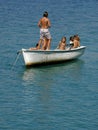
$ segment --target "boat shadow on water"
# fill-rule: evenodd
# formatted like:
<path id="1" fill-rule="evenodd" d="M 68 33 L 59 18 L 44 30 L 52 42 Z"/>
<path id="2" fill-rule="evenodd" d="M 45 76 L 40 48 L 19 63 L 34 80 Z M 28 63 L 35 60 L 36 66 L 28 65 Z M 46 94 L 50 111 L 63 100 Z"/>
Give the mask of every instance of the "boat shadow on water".
<path id="1" fill-rule="evenodd" d="M 68 61 L 63 63 L 53 64 L 45 66 L 39 66 L 31 68 L 27 69 L 29 68 L 25 68 L 25 70 L 23 74 L 23 79 L 24 81 L 29 83 L 34 82 L 36 82 L 40 84 L 41 81 L 42 83 L 42 81 L 47 83 L 52 82 L 49 80 L 51 80 L 55 77 L 62 75 L 64 76 L 65 75 L 70 75 L 74 77 L 78 77 L 79 75 L 79 71 L 80 73 L 82 66 L 83 68 L 84 62 L 85 61 L 78 59 L 74 59 L 76 60 Z"/>

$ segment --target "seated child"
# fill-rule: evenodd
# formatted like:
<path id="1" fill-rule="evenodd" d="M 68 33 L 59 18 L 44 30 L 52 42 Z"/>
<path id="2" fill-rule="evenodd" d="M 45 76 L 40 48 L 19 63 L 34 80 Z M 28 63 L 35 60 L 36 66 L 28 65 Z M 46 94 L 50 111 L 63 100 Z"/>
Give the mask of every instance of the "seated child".
<path id="1" fill-rule="evenodd" d="M 71 49 L 73 47 L 74 43 L 73 40 L 74 42 L 74 36 L 70 36 L 69 41 L 69 47 L 70 45 L 69 49 Z"/>
<path id="2" fill-rule="evenodd" d="M 76 48 L 80 46 L 80 39 L 78 35 L 74 35 L 74 37 L 73 44 L 74 42 L 73 48 Z"/>
<path id="3" fill-rule="evenodd" d="M 70 40 L 69 38 L 70 42 L 70 45 L 73 45 L 74 37 L 75 36 L 70 36 Z"/>
<path id="4" fill-rule="evenodd" d="M 57 48 L 57 49 L 64 50 L 65 50 L 66 46 L 66 37 L 62 37 L 62 38 Z"/>
<path id="5" fill-rule="evenodd" d="M 38 42 L 35 47 L 30 48 L 30 50 L 36 50 L 40 49 Z"/>

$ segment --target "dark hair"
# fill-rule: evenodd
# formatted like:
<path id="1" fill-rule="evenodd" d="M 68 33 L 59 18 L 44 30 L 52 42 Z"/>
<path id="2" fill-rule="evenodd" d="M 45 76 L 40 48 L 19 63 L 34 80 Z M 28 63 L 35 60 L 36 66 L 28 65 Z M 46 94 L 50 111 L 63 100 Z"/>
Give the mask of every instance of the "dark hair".
<path id="1" fill-rule="evenodd" d="M 48 17 L 48 12 L 46 10 L 43 14 L 43 17 Z"/>
<path id="2" fill-rule="evenodd" d="M 37 42 L 36 46 L 37 48 L 39 44 Z"/>
<path id="3" fill-rule="evenodd" d="M 74 36 L 70 36 L 70 40 L 73 41 L 74 40 Z"/>

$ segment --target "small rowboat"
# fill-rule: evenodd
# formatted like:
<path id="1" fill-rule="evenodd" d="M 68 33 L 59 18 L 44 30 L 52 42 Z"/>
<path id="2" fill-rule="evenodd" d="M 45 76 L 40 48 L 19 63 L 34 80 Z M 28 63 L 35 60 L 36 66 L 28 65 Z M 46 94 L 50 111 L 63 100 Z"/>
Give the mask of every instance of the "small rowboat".
<path id="1" fill-rule="evenodd" d="M 57 49 L 53 50 L 35 50 L 23 49 L 21 50 L 24 60 L 26 66 L 42 65 L 42 64 L 57 63 L 62 62 L 75 59 L 79 58 L 82 54 L 83 56 L 86 46 L 79 46 L 81 47 L 71 49 L 61 50 Z"/>

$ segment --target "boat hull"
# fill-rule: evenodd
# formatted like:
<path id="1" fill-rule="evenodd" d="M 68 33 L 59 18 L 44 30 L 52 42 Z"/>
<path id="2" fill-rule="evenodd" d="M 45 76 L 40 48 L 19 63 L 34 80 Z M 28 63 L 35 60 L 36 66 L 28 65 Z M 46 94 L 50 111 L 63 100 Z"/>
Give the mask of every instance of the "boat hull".
<path id="1" fill-rule="evenodd" d="M 33 50 L 33 51 L 26 49 L 22 49 L 22 53 L 24 60 L 26 66 L 37 65 L 52 63 L 57 63 L 70 60 L 76 59 L 80 57 L 82 55 L 83 55 L 84 52 L 86 47 L 84 46 L 79 47 L 74 49 L 68 50 L 56 50 L 58 49 L 52 50 L 46 50 L 48 51 L 44 50 L 46 51 L 42 50 Z"/>

